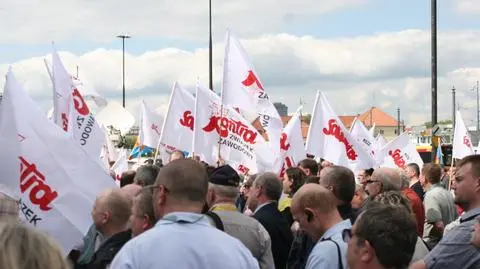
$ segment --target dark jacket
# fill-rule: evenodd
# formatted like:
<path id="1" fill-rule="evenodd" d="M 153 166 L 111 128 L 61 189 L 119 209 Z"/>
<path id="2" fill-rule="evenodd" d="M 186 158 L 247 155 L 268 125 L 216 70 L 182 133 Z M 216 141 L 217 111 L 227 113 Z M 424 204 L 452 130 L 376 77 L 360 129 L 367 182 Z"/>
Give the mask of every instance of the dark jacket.
<path id="1" fill-rule="evenodd" d="M 278 204 L 275 202 L 266 205 L 260 208 L 253 216 L 256 219 L 262 224 L 269 234 L 271 239 L 272 247 L 272 252 L 275 264 L 275 268 L 280 269 L 286 268 L 287 261 L 293 239 L 293 235 L 291 231 L 290 227 L 287 222 L 278 209 Z"/>
<path id="2" fill-rule="evenodd" d="M 76 265 L 74 269 L 105 269 L 113 260 L 115 256 L 120 250 L 126 242 L 127 243 L 131 238 L 131 230 L 126 230 L 128 231 L 121 232 L 114 235 L 107 239 L 94 254 L 91 261 L 88 265 Z"/>
<path id="3" fill-rule="evenodd" d="M 287 265 L 287 269 L 304 269 L 309 255 L 315 243 L 311 237 L 302 230 L 298 230 L 295 235 L 295 238 L 292 244 L 288 259 Z"/>

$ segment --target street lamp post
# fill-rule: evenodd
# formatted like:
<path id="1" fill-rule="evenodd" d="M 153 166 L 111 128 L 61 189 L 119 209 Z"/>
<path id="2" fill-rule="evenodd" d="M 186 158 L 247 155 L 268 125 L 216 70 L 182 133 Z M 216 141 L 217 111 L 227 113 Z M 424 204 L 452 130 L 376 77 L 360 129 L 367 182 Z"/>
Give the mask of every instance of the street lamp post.
<path id="1" fill-rule="evenodd" d="M 209 86 L 212 91 L 214 90 L 213 87 L 213 55 L 212 28 L 212 0 L 209 0 Z"/>
<path id="2" fill-rule="evenodd" d="M 122 101 L 123 99 L 122 105 L 123 103 L 123 108 L 125 108 L 125 39 L 131 38 L 131 36 L 125 35 L 118 35 L 117 38 L 121 38 L 122 40 L 122 69 L 123 75 L 122 75 L 123 97 Z"/>

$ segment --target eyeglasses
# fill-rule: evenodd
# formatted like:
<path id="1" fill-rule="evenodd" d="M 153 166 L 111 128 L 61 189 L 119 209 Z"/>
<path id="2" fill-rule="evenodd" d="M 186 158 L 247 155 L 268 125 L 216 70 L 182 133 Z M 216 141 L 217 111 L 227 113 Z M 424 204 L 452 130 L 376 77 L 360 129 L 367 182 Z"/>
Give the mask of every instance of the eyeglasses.
<path id="1" fill-rule="evenodd" d="M 367 179 L 366 184 L 370 184 L 379 183 L 379 181 L 377 180 L 368 180 Z"/>
<path id="2" fill-rule="evenodd" d="M 163 188 L 166 193 L 170 193 L 170 191 L 166 186 L 162 184 L 157 184 L 159 185 L 152 185 L 144 187 L 145 189 L 149 189 L 153 192 L 155 189 L 159 188 Z"/>

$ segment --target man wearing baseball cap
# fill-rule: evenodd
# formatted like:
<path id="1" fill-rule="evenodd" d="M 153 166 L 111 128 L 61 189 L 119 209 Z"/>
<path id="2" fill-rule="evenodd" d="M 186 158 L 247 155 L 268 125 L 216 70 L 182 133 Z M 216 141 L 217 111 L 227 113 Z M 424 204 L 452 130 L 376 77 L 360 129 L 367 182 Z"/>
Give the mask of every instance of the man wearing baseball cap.
<path id="1" fill-rule="evenodd" d="M 229 235 L 238 239 L 251 251 L 253 255 L 259 262 L 260 268 L 265 269 L 275 269 L 271 247 L 271 240 L 269 234 L 265 229 L 258 221 L 239 212 L 236 207 L 235 203 L 236 199 L 239 195 L 239 190 L 240 178 L 237 172 L 229 165 L 224 165 L 215 169 L 210 173 L 209 180 L 209 187 L 207 195 L 207 202 L 209 209 L 208 215 L 209 215 L 212 223 L 218 228 L 222 229 Z"/>

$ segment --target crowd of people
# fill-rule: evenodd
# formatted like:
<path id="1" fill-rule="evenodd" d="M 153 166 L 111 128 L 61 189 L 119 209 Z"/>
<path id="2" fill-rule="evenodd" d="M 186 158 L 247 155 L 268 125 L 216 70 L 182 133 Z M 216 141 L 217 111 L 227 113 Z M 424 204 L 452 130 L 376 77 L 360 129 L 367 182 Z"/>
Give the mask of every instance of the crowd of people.
<path id="1" fill-rule="evenodd" d="M 429 163 L 420 168 L 417 164 L 408 164 L 405 169 L 381 168 L 360 171 L 357 176 L 348 168 L 334 165 L 326 161 L 319 163 L 308 157 L 296 166 L 285 170 L 283 177 L 271 172 L 242 176 L 227 164 L 212 167 L 193 159 L 188 159 L 180 152 L 175 152 L 170 162 L 164 166 L 160 163 L 148 164 L 122 174 L 121 188 L 105 190 L 99 194 L 92 209 L 92 225 L 82 240 L 65 256 L 54 241 L 42 232 L 20 224 L 18 202 L 2 194 L 0 198 L 0 268 L 36 269 L 45 268 L 105 269 L 194 268 L 225 269 L 338 269 L 412 268 L 445 269 L 453 268 L 480 269 L 480 155 L 468 156 L 461 160 L 447 173 L 440 165 Z"/>

